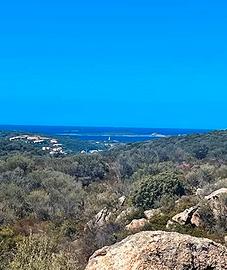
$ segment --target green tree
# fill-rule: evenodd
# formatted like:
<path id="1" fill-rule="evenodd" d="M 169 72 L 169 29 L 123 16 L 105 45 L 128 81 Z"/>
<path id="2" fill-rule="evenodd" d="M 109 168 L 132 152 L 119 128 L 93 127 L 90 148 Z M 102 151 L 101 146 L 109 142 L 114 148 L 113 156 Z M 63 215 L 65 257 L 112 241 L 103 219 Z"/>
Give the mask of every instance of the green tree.
<path id="1" fill-rule="evenodd" d="M 200 160 L 201 160 L 205 158 L 206 158 L 207 155 L 209 151 L 209 148 L 205 145 L 201 145 L 203 146 L 196 147 L 194 150 L 195 157 Z"/>

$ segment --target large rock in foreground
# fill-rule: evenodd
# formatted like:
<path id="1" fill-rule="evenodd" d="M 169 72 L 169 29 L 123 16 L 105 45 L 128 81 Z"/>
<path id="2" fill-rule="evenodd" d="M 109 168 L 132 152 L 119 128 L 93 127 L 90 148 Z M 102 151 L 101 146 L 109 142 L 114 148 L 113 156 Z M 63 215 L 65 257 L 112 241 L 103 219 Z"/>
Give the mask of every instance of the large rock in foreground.
<path id="1" fill-rule="evenodd" d="M 227 248 L 208 239 L 202 238 L 198 238 L 173 232 L 153 231 L 145 231 L 130 236 L 120 242 L 108 247 L 105 247 L 95 252 L 89 261 L 86 270 L 160 270 L 204 270 L 211 269 L 220 270 L 227 269 Z"/>

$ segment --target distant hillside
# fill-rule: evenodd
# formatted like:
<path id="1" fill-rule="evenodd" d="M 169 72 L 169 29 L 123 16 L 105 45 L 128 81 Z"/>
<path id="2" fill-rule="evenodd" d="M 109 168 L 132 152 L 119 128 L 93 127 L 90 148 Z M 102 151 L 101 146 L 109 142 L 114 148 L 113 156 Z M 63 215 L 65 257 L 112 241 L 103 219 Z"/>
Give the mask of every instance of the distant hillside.
<path id="1" fill-rule="evenodd" d="M 224 163 L 227 159 L 227 131 L 216 131 L 205 134 L 198 134 L 182 136 L 176 136 L 167 138 L 163 138 L 146 142 L 127 144 L 114 149 L 107 154 L 110 158 L 119 160 L 122 162 L 124 162 L 129 171 L 133 172 L 135 168 L 143 164 L 148 164 L 160 162 L 165 162 L 169 161 L 174 162 L 195 162 L 201 160 L 207 160 L 215 162 Z"/>

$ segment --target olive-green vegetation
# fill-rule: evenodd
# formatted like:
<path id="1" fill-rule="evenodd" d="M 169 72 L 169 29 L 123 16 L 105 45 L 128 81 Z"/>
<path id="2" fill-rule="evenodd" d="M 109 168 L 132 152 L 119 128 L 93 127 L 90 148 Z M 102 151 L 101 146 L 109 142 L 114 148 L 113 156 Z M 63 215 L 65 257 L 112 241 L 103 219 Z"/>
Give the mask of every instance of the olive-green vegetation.
<path id="1" fill-rule="evenodd" d="M 143 181 L 138 188 L 134 193 L 132 200 L 134 205 L 138 207 L 142 207 L 144 210 L 148 209 L 160 207 L 160 203 L 164 200 L 169 196 L 176 199 L 181 196 L 185 195 L 185 186 L 181 176 L 176 174 L 172 172 L 163 172 L 153 176 L 148 176 L 144 177 Z"/>
<path id="2" fill-rule="evenodd" d="M 217 218 L 203 199 L 202 195 L 195 195 L 198 188 L 203 195 L 211 192 L 219 188 L 227 187 L 227 132 L 221 131 L 207 134 L 175 137 L 162 139 L 141 143 L 127 144 L 99 154 L 71 154 L 60 157 L 51 157 L 42 153 L 31 145 L 20 142 L 9 142 L 7 135 L 2 133 L 0 140 L 0 269 L 30 269 L 34 270 L 69 269 L 83 269 L 90 255 L 98 248 L 115 242 L 121 239 L 129 233 L 125 229 L 125 225 L 135 218 L 143 217 L 144 210 L 160 207 L 164 213 L 160 216 L 154 216 L 145 229 L 154 230 L 160 229 L 165 230 L 167 221 L 174 215 L 195 204 L 200 204 L 200 215 L 205 222 L 201 228 L 196 228 L 189 225 L 185 226 L 175 226 L 175 230 L 183 233 L 187 233 L 197 236 L 206 236 L 221 242 L 227 231 L 226 221 L 227 198 L 223 195 L 220 213 Z M 101 227 L 93 224 L 88 228 L 87 224 L 101 209 L 106 209 L 113 214 Z M 126 199 L 125 204 L 120 207 L 118 199 L 124 195 Z M 115 219 L 124 211 L 128 213 L 120 221 Z"/>

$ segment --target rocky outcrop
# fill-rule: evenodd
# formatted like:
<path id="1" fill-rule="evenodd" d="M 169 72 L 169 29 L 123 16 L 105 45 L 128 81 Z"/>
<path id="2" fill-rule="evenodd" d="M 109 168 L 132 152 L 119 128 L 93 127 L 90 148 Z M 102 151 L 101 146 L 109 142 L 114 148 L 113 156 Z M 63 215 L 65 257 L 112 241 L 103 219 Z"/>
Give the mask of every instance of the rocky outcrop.
<path id="1" fill-rule="evenodd" d="M 198 227 L 202 227 L 204 223 L 198 210 L 198 208 L 192 215 L 191 220 L 190 218 L 190 223 L 195 226 Z"/>
<path id="2" fill-rule="evenodd" d="M 116 223 L 123 223 L 127 224 L 125 227 L 125 229 L 134 233 L 139 231 L 144 228 L 145 225 L 150 223 L 148 222 L 151 221 L 153 217 L 163 215 L 163 214 L 159 208 L 157 209 L 153 209 L 147 210 L 142 213 L 143 218 L 135 219 L 134 219 L 129 223 L 128 223 L 131 219 L 131 217 L 137 213 L 138 213 L 138 209 L 134 207 L 131 207 L 124 210 L 119 214 L 115 220 Z"/>
<path id="3" fill-rule="evenodd" d="M 144 231 L 128 237 L 122 241 L 111 246 L 102 248 L 94 253 L 89 262 L 85 270 L 165 270 L 206 270 L 211 269 L 220 270 L 227 269 L 227 248 L 210 240 L 202 238 L 197 238 L 187 235 L 183 235 L 173 232 L 153 231 Z"/>
<path id="4" fill-rule="evenodd" d="M 112 214 L 112 212 L 110 212 L 108 208 L 104 207 L 101 211 L 96 214 L 94 218 L 87 223 L 85 229 L 85 230 L 89 229 L 88 230 L 92 231 L 105 225 L 108 223 Z"/>
<path id="5" fill-rule="evenodd" d="M 205 199 L 210 200 L 214 199 L 218 199 L 220 195 L 221 196 L 223 194 L 227 194 L 227 188 L 223 188 L 219 189 L 213 192 L 207 196 L 205 196 Z"/>
<path id="6" fill-rule="evenodd" d="M 168 230 L 173 228 L 175 227 L 173 226 L 177 224 L 171 220 L 168 220 L 166 225 L 166 229 L 168 229 Z"/>
<path id="7" fill-rule="evenodd" d="M 130 207 L 124 210 L 119 213 L 115 220 L 116 223 L 125 222 L 127 221 L 128 217 L 134 215 L 132 214 L 136 213 L 137 209 L 134 207 Z"/>
<path id="8" fill-rule="evenodd" d="M 148 220 L 144 218 L 140 218 L 142 219 L 135 219 L 131 221 L 128 225 L 125 226 L 126 230 L 133 232 L 137 232 L 144 228 L 145 225 L 148 224 Z"/>
<path id="9" fill-rule="evenodd" d="M 173 217 L 172 216 L 172 221 L 179 223 L 180 225 L 184 225 L 190 222 L 192 216 L 195 211 L 196 211 L 198 207 L 196 205 L 195 207 L 191 207 L 178 214 Z"/>
<path id="10" fill-rule="evenodd" d="M 168 229 L 174 226 L 174 224 L 178 224 L 182 225 L 189 224 L 193 225 L 197 227 L 201 227 L 204 225 L 204 221 L 200 214 L 201 206 L 200 204 L 197 205 L 189 208 L 184 210 L 184 211 L 173 216 L 171 220 L 169 220 L 166 226 Z M 221 216 L 225 216 L 227 212 L 227 208 L 226 206 L 221 199 L 222 195 L 227 195 L 227 188 L 222 188 L 213 192 L 209 195 L 204 197 L 204 201 L 208 204 L 212 212 L 215 219 L 218 220 Z"/>
<path id="11" fill-rule="evenodd" d="M 217 220 L 222 216 L 226 216 L 227 214 L 227 207 L 225 202 L 224 204 L 223 196 L 227 196 L 227 188 L 222 188 L 213 192 L 209 195 L 204 198 L 207 200 L 210 207 L 213 213 L 215 219 Z"/>
<path id="12" fill-rule="evenodd" d="M 147 218 L 149 220 L 151 220 L 154 216 L 161 215 L 162 215 L 161 209 L 159 208 L 155 209 L 153 209 L 144 211 L 144 215 L 146 219 Z"/>
<path id="13" fill-rule="evenodd" d="M 124 205 L 126 200 L 126 196 L 122 196 L 118 198 L 119 206 L 123 206 Z"/>
<path id="14" fill-rule="evenodd" d="M 102 209 L 90 220 L 87 223 L 85 227 L 85 231 L 88 230 L 93 231 L 102 227 L 108 224 L 110 220 L 111 217 L 118 212 L 119 212 L 124 205 L 126 200 L 126 196 L 122 196 L 118 198 L 118 203 L 116 207 L 111 209 L 110 210 L 107 206 Z M 115 221 L 116 223 L 121 221 L 121 217 L 122 219 L 126 216 L 135 211 L 134 208 L 128 209 L 129 210 L 122 211 L 122 215 L 119 214 Z"/>
<path id="15" fill-rule="evenodd" d="M 225 245 L 227 245 L 227 236 L 225 236 L 224 239 Z"/>

